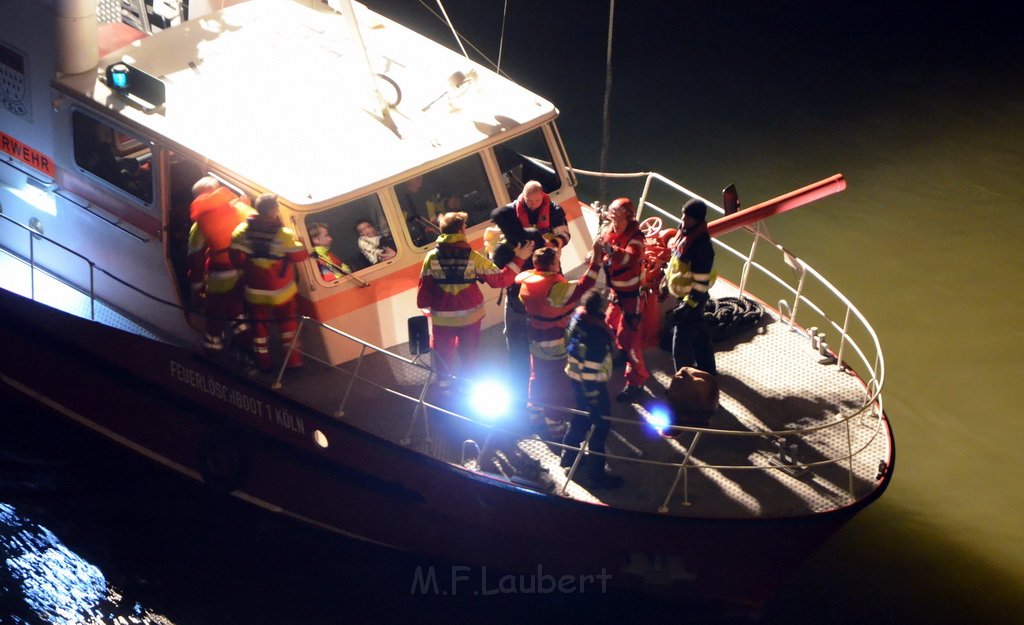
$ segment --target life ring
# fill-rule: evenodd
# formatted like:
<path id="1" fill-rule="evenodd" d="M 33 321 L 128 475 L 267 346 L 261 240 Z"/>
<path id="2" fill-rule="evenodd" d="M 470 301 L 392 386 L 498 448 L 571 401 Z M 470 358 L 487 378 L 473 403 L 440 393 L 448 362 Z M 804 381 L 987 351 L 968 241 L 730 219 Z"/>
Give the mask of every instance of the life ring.
<path id="1" fill-rule="evenodd" d="M 223 432 L 210 436 L 204 441 L 199 450 L 199 471 L 205 483 L 216 493 L 228 494 L 237 490 L 244 484 L 248 469 L 248 459 L 238 442 L 238 437 Z"/>

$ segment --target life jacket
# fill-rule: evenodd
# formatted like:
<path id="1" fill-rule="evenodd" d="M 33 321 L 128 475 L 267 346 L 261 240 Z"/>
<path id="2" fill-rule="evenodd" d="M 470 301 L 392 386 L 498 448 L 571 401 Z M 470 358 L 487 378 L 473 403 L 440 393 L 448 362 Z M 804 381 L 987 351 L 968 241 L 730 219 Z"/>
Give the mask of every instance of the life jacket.
<path id="1" fill-rule="evenodd" d="M 210 262 L 216 266 L 224 266 L 229 264 L 228 251 L 235 228 L 251 214 L 252 209 L 241 201 L 239 197 L 227 187 L 222 186 L 210 192 L 202 194 L 195 198 L 190 206 L 190 218 L 199 228 L 209 252 Z"/>
<path id="2" fill-rule="evenodd" d="M 327 246 L 314 246 L 314 256 L 316 259 L 319 270 L 323 279 L 327 281 L 334 281 L 352 272 L 351 268 L 337 257 Z"/>
<path id="3" fill-rule="evenodd" d="M 613 232 L 609 233 L 607 240 L 612 248 L 609 267 L 610 285 L 620 297 L 637 295 L 643 283 L 645 242 L 643 233 L 639 230 L 639 223 L 635 220 L 631 220 L 623 232 L 617 234 Z"/>
<path id="4" fill-rule="evenodd" d="M 518 199 L 515 204 L 516 215 L 523 227 L 526 228 L 534 227 L 542 233 L 552 230 L 551 211 L 551 201 L 549 196 L 545 194 L 541 204 L 536 211 L 530 211 L 525 202 L 522 198 Z M 536 222 L 532 224 L 530 220 L 531 214 L 536 216 Z"/>
<path id="5" fill-rule="evenodd" d="M 568 284 L 568 280 L 561 273 L 551 272 L 541 272 L 536 270 L 517 276 L 516 281 L 521 286 L 519 296 L 527 311 L 531 328 L 540 331 L 556 328 L 563 331 L 567 326 L 573 310 L 573 305 L 556 305 L 551 303 L 551 291 L 558 284 Z"/>

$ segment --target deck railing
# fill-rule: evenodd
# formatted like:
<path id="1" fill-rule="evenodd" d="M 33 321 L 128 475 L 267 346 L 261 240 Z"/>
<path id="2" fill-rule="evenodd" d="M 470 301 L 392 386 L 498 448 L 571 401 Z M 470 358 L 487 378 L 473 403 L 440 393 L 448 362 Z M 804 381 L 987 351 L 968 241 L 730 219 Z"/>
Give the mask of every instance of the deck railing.
<path id="1" fill-rule="evenodd" d="M 823 276 L 772 239 L 760 225 L 742 228 L 749 239 L 749 251 L 741 251 L 732 234 L 729 241 L 714 240 L 718 247 L 740 263 L 738 285 L 742 294 L 752 278 L 759 277 L 781 292 L 777 309 L 791 331 L 805 334 L 836 367 L 853 369 L 866 384 L 866 398 L 858 408 L 837 414 L 828 422 L 806 428 L 779 430 L 729 430 L 671 425 L 665 429 L 677 435 L 692 435 L 678 462 L 647 459 L 625 441 L 629 455 L 604 454 L 618 461 L 665 467 L 675 471 L 674 481 L 656 508 L 665 513 L 681 482 L 684 503 L 689 503 L 689 471 L 765 471 L 786 470 L 786 462 L 768 466 L 753 464 L 717 465 L 695 461 L 694 452 L 709 437 L 767 437 L 777 440 L 804 435 L 828 428 L 846 428 L 847 453 L 799 464 L 801 468 L 844 463 L 848 477 L 847 492 L 851 501 L 856 499 L 853 460 L 883 432 L 883 403 L 884 359 L 876 333 L 858 309 Z M 429 387 L 439 376 L 437 368 L 427 364 L 421 356 L 407 356 L 374 345 L 334 327 L 303 316 L 294 344 L 288 349 L 297 349 L 298 339 L 311 325 L 359 345 L 359 357 L 335 368 L 349 378 L 335 416 L 344 417 L 355 381 L 373 385 L 409 407 L 409 424 L 399 442 L 409 445 L 416 423 L 421 423 L 430 442 L 429 416 L 442 414 L 479 428 L 484 443 L 479 452 L 487 452 L 494 437 L 520 442 L 528 436 L 427 400 Z M 679 216 L 661 207 L 652 197 L 663 187 L 680 198 L 672 203 L 676 206 L 697 195 L 657 173 L 617 174 L 612 177 L 624 180 L 643 180 L 639 204 L 641 217 L 654 213 L 672 224 Z M 418 383 L 392 386 L 361 374 L 360 370 L 368 355 L 378 354 L 396 366 L 413 368 Z M 101 270 L 89 259 L 1 213 L 0 218 L 25 230 L 29 238 L 28 261 L 36 271 L 34 244 L 36 238 L 44 239 L 59 249 L 85 262 L 89 269 L 89 298 L 95 319 L 94 274 Z M 872 435 L 855 448 L 851 428 L 858 417 L 861 425 L 873 428 Z M 612 432 L 651 426 L 635 421 L 611 418 L 615 425 Z M 820 330 L 826 328 L 838 336 L 838 348 L 829 350 Z M 793 274 L 788 279 L 769 266 L 774 263 Z M 588 434 L 577 457 L 593 452 L 587 449 Z M 284 365 L 273 383 L 280 388 Z M 823 298 L 811 298 L 809 291 L 821 291 Z M 572 481 L 577 462 L 567 476 Z M 555 450 L 566 446 L 549 442 Z M 579 412 L 569 407 L 560 407 L 567 412 Z M 789 422 L 796 423 L 800 416 L 795 414 Z M 595 175 L 577 169 L 578 175 Z M 714 209 L 721 211 L 714 203 L 704 200 Z M 780 448 L 780 457 L 785 459 L 785 451 Z"/>

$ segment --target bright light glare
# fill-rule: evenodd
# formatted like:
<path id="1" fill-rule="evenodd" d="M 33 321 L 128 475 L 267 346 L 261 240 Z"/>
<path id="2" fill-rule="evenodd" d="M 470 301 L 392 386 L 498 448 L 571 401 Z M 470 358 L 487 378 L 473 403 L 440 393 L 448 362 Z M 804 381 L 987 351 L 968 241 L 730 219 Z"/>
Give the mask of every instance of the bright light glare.
<path id="1" fill-rule="evenodd" d="M 661 434 L 665 433 L 671 425 L 671 419 L 668 410 L 665 406 L 658 405 L 653 408 L 645 417 L 650 425 Z"/>
<path id="2" fill-rule="evenodd" d="M 57 216 L 57 210 L 56 201 L 53 194 L 37 187 L 27 184 L 21 187 L 16 187 L 3 183 L 3 186 L 16 197 L 40 211 L 52 216 Z"/>
<path id="3" fill-rule="evenodd" d="M 511 394 L 508 389 L 503 383 L 493 380 L 483 380 L 473 384 L 470 394 L 470 405 L 475 413 L 490 420 L 496 420 L 504 417 L 509 413 L 511 405 Z"/>

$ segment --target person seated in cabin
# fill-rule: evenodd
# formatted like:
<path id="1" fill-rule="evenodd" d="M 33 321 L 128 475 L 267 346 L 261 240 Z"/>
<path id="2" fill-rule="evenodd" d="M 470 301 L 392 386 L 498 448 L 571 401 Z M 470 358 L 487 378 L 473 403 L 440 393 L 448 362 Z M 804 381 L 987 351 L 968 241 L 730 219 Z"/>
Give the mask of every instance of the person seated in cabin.
<path id="1" fill-rule="evenodd" d="M 394 242 L 390 235 L 381 234 L 370 220 L 364 219 L 355 223 L 354 228 L 358 236 L 358 247 L 365 258 L 372 264 L 393 259 L 397 255 Z"/>
<path id="2" fill-rule="evenodd" d="M 430 315 L 432 328 L 432 347 L 449 370 L 454 364 L 454 356 L 458 355 L 461 374 L 472 375 L 477 371 L 482 319 L 485 315 L 483 294 L 477 282 L 484 282 L 495 288 L 505 288 L 513 283 L 521 267 L 533 252 L 532 242 L 517 248 L 515 257 L 501 269 L 484 255 L 472 249 L 466 238 L 467 212 L 447 212 L 438 219 L 441 233 L 437 240 L 437 246 L 426 255 L 422 268 L 417 293 L 417 306 Z"/>
<path id="3" fill-rule="evenodd" d="M 428 205 L 429 197 L 428 193 L 424 188 L 424 181 L 423 176 L 418 176 L 403 183 L 395 189 L 414 245 L 420 247 L 429 243 L 430 239 L 429 233 L 432 227 L 432 221 L 429 216 L 430 212 Z"/>
<path id="4" fill-rule="evenodd" d="M 315 259 L 322 278 L 326 281 L 331 282 L 338 280 L 343 276 L 351 274 L 352 270 L 349 265 L 340 260 L 330 249 L 333 239 L 330 234 L 328 226 L 321 222 L 314 222 L 308 226 L 310 241 L 313 247 L 312 255 Z"/>

